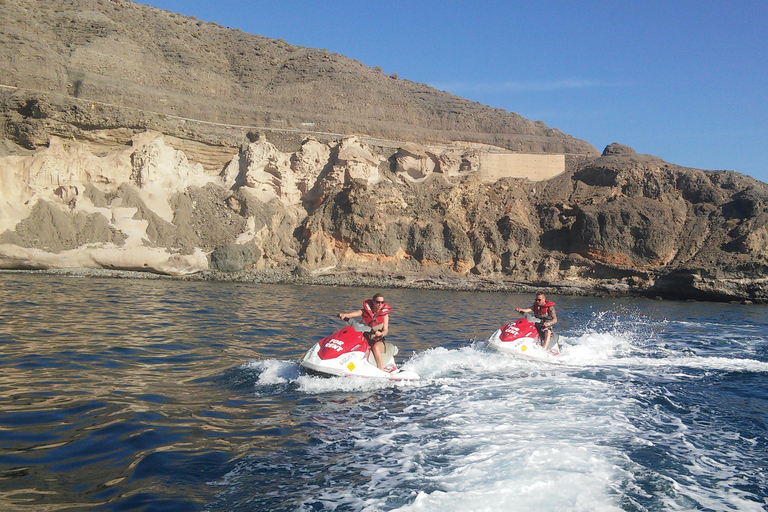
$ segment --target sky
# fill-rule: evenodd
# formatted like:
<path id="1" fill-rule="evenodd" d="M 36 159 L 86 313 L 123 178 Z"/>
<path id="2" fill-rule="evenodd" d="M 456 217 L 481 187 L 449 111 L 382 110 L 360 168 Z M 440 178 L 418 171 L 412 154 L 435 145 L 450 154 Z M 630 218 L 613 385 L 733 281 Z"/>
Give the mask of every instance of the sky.
<path id="1" fill-rule="evenodd" d="M 735 170 L 768 183 L 768 0 L 666 0 L 494 1 L 413 0 L 403 1 L 229 0 L 221 3 L 199 0 L 141 0 L 145 4 L 304 47 L 327 49 L 411 81 L 422 83 L 489 106 L 513 112 L 591 143 L 600 151 L 615 141 L 677 165 L 710 170 Z"/>

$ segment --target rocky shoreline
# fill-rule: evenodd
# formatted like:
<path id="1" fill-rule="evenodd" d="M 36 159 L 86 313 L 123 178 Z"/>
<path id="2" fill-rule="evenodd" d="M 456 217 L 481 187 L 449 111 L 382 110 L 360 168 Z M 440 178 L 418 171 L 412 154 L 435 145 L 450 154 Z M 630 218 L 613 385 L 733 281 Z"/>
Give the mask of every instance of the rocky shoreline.
<path id="1" fill-rule="evenodd" d="M 293 271 L 275 270 L 242 271 L 233 273 L 216 271 L 204 271 L 196 274 L 177 276 L 138 271 L 80 268 L 66 269 L 38 270 L 10 270 L 0 269 L 0 275 L 27 274 L 47 276 L 61 276 L 87 278 L 165 280 L 170 281 L 240 283 L 263 285 L 286 285 L 344 287 L 387 289 L 405 289 L 467 292 L 480 292 L 526 294 L 542 291 L 550 295 L 593 297 L 641 298 L 652 300 L 675 300 L 727 302 L 737 304 L 767 304 L 768 300 L 752 299 L 736 296 L 725 296 L 721 291 L 710 296 L 699 294 L 696 298 L 655 294 L 651 291 L 635 289 L 604 283 L 597 284 L 579 283 L 525 283 L 474 276 L 435 277 L 403 274 L 380 276 L 356 272 L 316 275 L 298 269 Z"/>

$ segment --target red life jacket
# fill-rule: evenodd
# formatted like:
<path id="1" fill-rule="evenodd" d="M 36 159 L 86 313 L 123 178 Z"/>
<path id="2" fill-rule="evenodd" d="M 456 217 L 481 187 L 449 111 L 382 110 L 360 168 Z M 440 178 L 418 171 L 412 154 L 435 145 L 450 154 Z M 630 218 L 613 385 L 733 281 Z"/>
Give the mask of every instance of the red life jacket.
<path id="1" fill-rule="evenodd" d="M 363 307 L 362 309 L 363 313 L 362 318 L 365 323 L 366 324 L 371 327 L 382 325 L 384 321 L 384 317 L 391 312 L 392 308 L 385 302 L 374 316 L 373 309 L 373 300 L 368 299 L 363 302 Z"/>
<path id="2" fill-rule="evenodd" d="M 550 301 L 546 301 L 544 305 L 539 305 L 538 303 L 534 303 L 532 307 L 533 313 L 537 318 L 551 319 L 551 315 L 548 310 L 556 304 Z"/>

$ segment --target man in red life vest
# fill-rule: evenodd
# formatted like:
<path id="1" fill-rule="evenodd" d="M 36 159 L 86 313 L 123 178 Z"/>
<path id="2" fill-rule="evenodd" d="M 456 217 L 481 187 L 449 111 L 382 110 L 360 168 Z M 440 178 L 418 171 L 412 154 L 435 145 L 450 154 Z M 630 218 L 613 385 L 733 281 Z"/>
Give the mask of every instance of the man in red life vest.
<path id="1" fill-rule="evenodd" d="M 349 313 L 342 313 L 337 316 L 343 320 L 361 316 L 364 323 L 373 330 L 364 334 L 370 345 L 378 368 L 383 370 L 383 364 L 382 355 L 385 350 L 385 337 L 388 333 L 389 314 L 392 309 L 385 301 L 382 293 L 377 293 L 370 299 L 363 301 L 363 308 Z"/>
<path id="2" fill-rule="evenodd" d="M 547 301 L 544 293 L 538 292 L 531 308 L 516 308 L 517 313 L 533 313 L 533 315 L 541 320 L 536 326 L 542 341 L 542 345 L 545 350 L 549 350 L 549 344 L 552 332 L 551 327 L 557 323 L 557 319 L 554 306 L 555 302 Z"/>

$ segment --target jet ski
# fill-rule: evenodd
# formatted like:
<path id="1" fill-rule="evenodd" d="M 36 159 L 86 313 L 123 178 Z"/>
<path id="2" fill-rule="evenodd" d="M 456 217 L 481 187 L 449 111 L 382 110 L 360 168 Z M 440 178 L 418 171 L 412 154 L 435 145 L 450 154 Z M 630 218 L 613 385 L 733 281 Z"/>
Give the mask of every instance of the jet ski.
<path id="1" fill-rule="evenodd" d="M 508 353 L 525 358 L 539 361 L 554 362 L 562 362 L 560 358 L 559 335 L 553 332 L 550 339 L 550 350 L 544 350 L 536 324 L 542 321 L 529 313 L 525 313 L 524 316 L 506 325 L 495 332 L 488 341 L 489 345 L 500 352 Z"/>
<path id="2" fill-rule="evenodd" d="M 326 377 L 346 377 L 350 376 L 368 378 L 383 378 L 395 381 L 409 381 L 420 380 L 420 376 L 414 372 L 397 368 L 394 357 L 398 352 L 397 346 L 385 341 L 386 348 L 382 356 L 384 363 L 384 370 L 379 369 L 376 364 L 374 355 L 363 333 L 370 331 L 370 327 L 361 322 L 359 318 L 353 318 L 349 320 L 350 325 L 324 338 L 314 345 L 301 360 L 300 365 L 308 374 Z"/>

